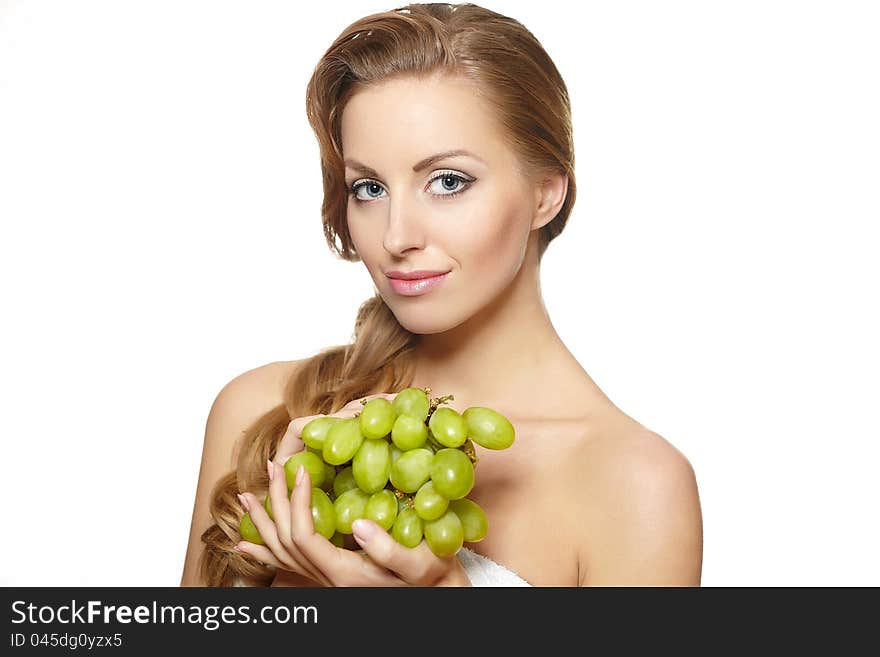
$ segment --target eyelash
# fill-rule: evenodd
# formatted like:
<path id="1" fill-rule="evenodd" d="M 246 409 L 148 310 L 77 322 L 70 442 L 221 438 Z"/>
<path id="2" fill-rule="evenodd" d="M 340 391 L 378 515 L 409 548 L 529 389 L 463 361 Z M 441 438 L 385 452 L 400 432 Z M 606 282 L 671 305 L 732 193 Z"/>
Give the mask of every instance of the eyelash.
<path id="1" fill-rule="evenodd" d="M 455 178 L 466 185 L 457 191 L 445 194 L 434 194 L 432 195 L 446 199 L 454 198 L 468 189 L 475 182 L 476 178 L 467 178 L 459 174 L 448 171 L 442 171 L 428 181 L 428 186 L 438 179 L 449 178 Z M 357 190 L 362 186 L 372 183 L 380 184 L 372 179 L 361 179 L 352 184 L 348 191 L 348 195 L 354 198 L 355 202 L 360 203 L 368 203 L 377 199 L 376 198 L 367 200 L 357 198 Z"/>

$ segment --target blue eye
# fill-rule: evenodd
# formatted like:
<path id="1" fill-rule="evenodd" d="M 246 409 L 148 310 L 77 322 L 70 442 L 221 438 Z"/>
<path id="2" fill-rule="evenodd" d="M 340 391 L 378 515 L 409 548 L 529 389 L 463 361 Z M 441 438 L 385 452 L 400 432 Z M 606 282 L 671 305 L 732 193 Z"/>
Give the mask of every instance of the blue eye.
<path id="1" fill-rule="evenodd" d="M 451 198 L 457 196 L 467 189 L 476 180 L 456 173 L 447 171 L 440 172 L 428 182 L 429 187 L 436 181 L 440 181 L 439 188 L 447 191 L 432 194 L 436 197 Z M 378 182 L 371 180 L 362 180 L 354 182 L 349 189 L 349 196 L 353 196 L 358 203 L 362 203 L 377 199 L 383 188 Z M 361 188 L 365 188 L 368 198 L 362 198 L 357 194 Z M 455 187 L 450 190 L 450 186 Z"/>
<path id="2" fill-rule="evenodd" d="M 467 184 L 469 181 L 462 177 L 455 174 L 448 173 L 444 173 L 431 179 L 429 185 L 434 183 L 436 181 L 440 181 L 441 183 L 440 189 L 444 189 L 447 193 L 437 194 L 443 196 L 455 196 L 465 189 Z M 455 189 L 450 189 L 445 186 L 445 184 L 450 182 L 456 186 Z"/>
<path id="3" fill-rule="evenodd" d="M 370 199 L 362 199 L 357 196 L 357 191 L 363 187 L 367 189 L 369 194 L 370 192 L 378 194 L 382 189 L 380 185 L 373 181 L 363 181 L 365 182 L 360 182 L 353 185 L 350 190 L 350 195 L 354 195 L 357 201 L 362 202 Z M 377 198 L 374 196 L 370 196 L 370 198 Z"/>

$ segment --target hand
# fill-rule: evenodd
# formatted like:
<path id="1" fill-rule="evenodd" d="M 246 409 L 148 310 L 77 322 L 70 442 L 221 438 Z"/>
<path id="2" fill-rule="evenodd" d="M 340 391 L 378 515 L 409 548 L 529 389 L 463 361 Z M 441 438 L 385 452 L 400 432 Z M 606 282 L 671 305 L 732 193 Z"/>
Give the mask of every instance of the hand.
<path id="1" fill-rule="evenodd" d="M 415 548 L 408 548 L 400 544 L 382 527 L 370 520 L 361 519 L 353 523 L 354 537 L 363 550 L 355 551 L 337 547 L 322 535 L 315 532 L 310 504 L 312 487 L 309 473 L 300 467 L 294 491 L 288 499 L 284 463 L 294 454 L 306 448 L 301 439 L 302 428 L 318 414 L 292 420 L 278 447 L 275 458 L 267 464 L 270 474 L 269 493 L 275 521 L 271 519 L 256 496 L 246 492 L 239 496 L 266 544 L 259 545 L 245 541 L 238 543 L 237 549 L 270 566 L 305 576 L 325 586 L 472 586 L 456 555 L 441 558 L 433 554 L 424 540 Z M 359 400 L 354 400 L 332 415 L 336 417 L 352 417 L 363 407 Z M 392 401 L 395 394 L 377 394 L 364 398 L 384 397 Z"/>

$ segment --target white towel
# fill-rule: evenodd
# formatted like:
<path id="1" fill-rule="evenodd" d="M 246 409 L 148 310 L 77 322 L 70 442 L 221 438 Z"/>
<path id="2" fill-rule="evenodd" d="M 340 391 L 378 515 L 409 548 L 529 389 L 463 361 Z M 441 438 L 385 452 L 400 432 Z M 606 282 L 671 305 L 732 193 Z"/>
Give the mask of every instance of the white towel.
<path id="1" fill-rule="evenodd" d="M 523 579 L 519 575 L 489 558 L 466 547 L 462 547 L 457 554 L 473 586 L 490 587 L 527 587 L 532 585 Z"/>

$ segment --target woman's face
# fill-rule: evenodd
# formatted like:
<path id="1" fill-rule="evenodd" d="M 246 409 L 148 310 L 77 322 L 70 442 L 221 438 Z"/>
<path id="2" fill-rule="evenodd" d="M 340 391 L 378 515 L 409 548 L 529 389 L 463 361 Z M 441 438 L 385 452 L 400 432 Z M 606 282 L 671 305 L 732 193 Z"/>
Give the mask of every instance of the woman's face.
<path id="1" fill-rule="evenodd" d="M 373 279 L 376 288 L 403 327 L 418 334 L 440 333 L 459 325 L 495 299 L 512 282 L 523 262 L 534 213 L 535 189 L 517 170 L 516 160 L 488 107 L 464 80 L 437 76 L 420 80 L 412 77 L 391 80 L 353 95 L 341 118 L 342 146 L 346 164 L 345 181 L 350 191 L 347 208 L 348 227 L 356 250 Z M 388 277 L 389 271 L 410 272 L 417 270 L 448 272 L 436 285 L 397 282 Z M 417 167 L 430 156 L 454 150 L 468 150 L 472 155 L 446 156 Z"/>

